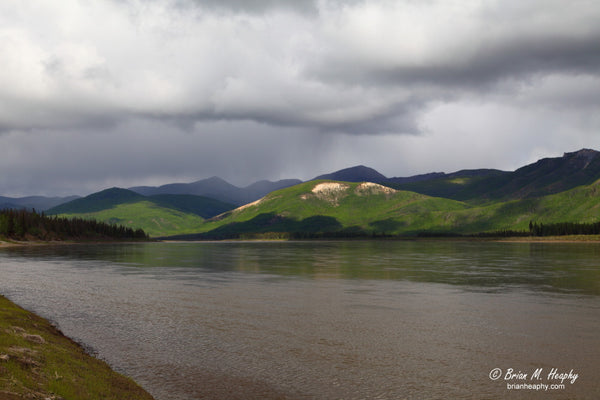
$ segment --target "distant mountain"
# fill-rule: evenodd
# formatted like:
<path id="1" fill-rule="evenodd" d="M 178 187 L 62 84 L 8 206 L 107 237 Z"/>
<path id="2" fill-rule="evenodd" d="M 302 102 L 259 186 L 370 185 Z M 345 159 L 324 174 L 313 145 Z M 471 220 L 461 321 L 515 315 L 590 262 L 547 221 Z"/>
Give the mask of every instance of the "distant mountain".
<path id="1" fill-rule="evenodd" d="M 371 168 L 361 165 L 357 166 L 344 169 L 331 173 L 320 175 L 314 178 L 313 180 L 332 180 L 350 182 L 372 182 L 377 183 L 386 181 L 388 178 Z"/>
<path id="2" fill-rule="evenodd" d="M 181 194 L 183 195 L 159 194 L 161 195 L 146 196 L 153 202 L 159 205 L 177 210 L 182 212 L 195 214 L 204 218 L 210 218 L 235 208 L 235 205 L 231 203 L 227 203 L 214 199 L 202 196 L 190 195 Z"/>
<path id="3" fill-rule="evenodd" d="M 132 191 L 115 187 L 98 192 L 85 197 L 74 200 L 57 206 L 46 211 L 48 215 L 65 214 L 90 213 L 112 208 L 120 204 L 137 202 L 145 200 L 145 196 L 140 195 Z"/>
<path id="4" fill-rule="evenodd" d="M 273 182 L 268 180 L 261 180 L 243 188 L 242 190 L 244 193 L 241 198 L 243 199 L 241 204 L 246 204 L 259 199 L 271 192 L 288 187 L 290 187 L 303 182 L 298 179 L 285 179 Z"/>
<path id="5" fill-rule="evenodd" d="M 128 189 L 141 194 L 145 195 L 168 194 L 187 194 L 210 197 L 221 200 L 236 203 L 238 202 L 233 200 L 239 197 L 240 188 L 233 185 L 216 176 L 191 183 L 176 183 L 168 184 L 157 187 L 133 187 Z"/>
<path id="6" fill-rule="evenodd" d="M 575 152 L 565 153 L 562 157 L 552 158 L 545 158 L 511 172 L 492 170 L 466 170 L 426 180 L 403 183 L 390 180 L 390 186 L 397 189 L 414 191 L 422 194 L 478 203 L 492 201 L 533 198 L 558 193 L 583 185 L 588 185 L 600 178 L 600 152 L 588 149 L 583 149 Z"/>
<path id="7" fill-rule="evenodd" d="M 38 211 L 45 211 L 60 204 L 79 198 L 79 196 L 57 197 L 32 196 L 17 198 L 6 197 L 0 196 L 0 209 L 35 209 Z"/>
<path id="8" fill-rule="evenodd" d="M 589 149 L 583 149 L 575 152 L 565 153 L 562 157 L 541 159 L 535 163 L 520 168 L 510 174 L 495 178 L 493 182 L 497 186 L 485 194 L 493 198 L 503 198 L 508 194 L 512 198 L 532 198 L 561 192 L 578 186 L 591 184 L 600 178 L 600 152 Z"/>
<path id="9" fill-rule="evenodd" d="M 172 194 L 188 194 L 212 198 L 223 202 L 242 205 L 260 198 L 272 191 L 291 186 L 302 181 L 295 179 L 289 179 L 273 182 L 265 180 L 254 183 L 244 188 L 240 188 L 229 183 L 218 177 L 212 177 L 207 179 L 201 180 L 191 183 L 178 183 L 168 184 L 157 187 L 142 186 L 129 188 L 130 190 L 143 195 Z"/>

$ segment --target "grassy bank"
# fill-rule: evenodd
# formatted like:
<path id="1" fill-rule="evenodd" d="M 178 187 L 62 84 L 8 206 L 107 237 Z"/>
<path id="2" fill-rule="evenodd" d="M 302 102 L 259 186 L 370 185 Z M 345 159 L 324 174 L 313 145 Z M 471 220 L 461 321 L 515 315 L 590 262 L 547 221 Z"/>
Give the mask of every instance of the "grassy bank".
<path id="1" fill-rule="evenodd" d="M 153 398 L 132 380 L 113 371 L 106 363 L 86 354 L 82 347 L 66 337 L 47 321 L 19 307 L 0 295 L 0 399 L 68 399 L 105 400 L 110 399 L 119 400 L 149 399 Z"/>

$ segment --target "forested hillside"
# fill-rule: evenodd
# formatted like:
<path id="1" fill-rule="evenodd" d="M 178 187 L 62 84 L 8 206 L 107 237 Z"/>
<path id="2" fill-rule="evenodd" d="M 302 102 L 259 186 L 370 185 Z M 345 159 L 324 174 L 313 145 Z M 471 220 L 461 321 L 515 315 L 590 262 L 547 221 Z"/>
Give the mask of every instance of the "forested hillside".
<path id="1" fill-rule="evenodd" d="M 76 218 L 71 219 L 59 217 L 48 217 L 43 213 L 39 214 L 35 211 L 17 210 L 1 210 L 0 215 L 0 236 L 8 239 L 23 240 L 132 240 L 144 240 L 149 238 L 142 229 L 134 229 L 86 219 Z"/>

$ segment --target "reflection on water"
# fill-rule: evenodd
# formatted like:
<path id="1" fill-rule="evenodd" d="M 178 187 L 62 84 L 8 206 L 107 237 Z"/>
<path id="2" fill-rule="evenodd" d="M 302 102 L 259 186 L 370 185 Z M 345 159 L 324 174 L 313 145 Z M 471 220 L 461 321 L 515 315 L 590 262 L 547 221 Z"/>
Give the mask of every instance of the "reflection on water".
<path id="1" fill-rule="evenodd" d="M 259 273 L 285 277 L 295 276 L 314 279 L 331 278 L 374 280 L 401 280 L 469 286 L 474 290 L 504 290 L 514 286 L 523 286 L 530 290 L 535 290 L 600 295 L 600 269 L 597 264 L 600 257 L 600 245 L 581 243 L 515 243 L 443 242 L 342 241 L 338 242 L 235 242 L 213 243 L 171 243 L 69 246 L 18 248 L 6 249 L 8 254 L 45 259 L 50 251 L 53 260 L 103 261 L 120 265 L 120 273 L 139 273 L 147 276 L 154 274 L 163 278 L 186 276 L 190 279 L 205 280 L 205 276 L 198 273 L 229 272 Z"/>
<path id="2" fill-rule="evenodd" d="M 597 398 L 600 394 L 597 374 L 600 352 L 600 290 L 599 245 L 590 244 L 545 244 L 507 243 L 357 241 L 353 242 L 299 242 L 159 243 L 120 245 L 86 245 L 5 249 L 0 255 L 0 293 L 57 322 L 65 333 L 87 344 L 119 370 L 133 377 L 159 399 L 227 398 L 548 398 Z M 555 391 L 508 390 L 504 379 L 491 380 L 488 373 L 494 368 L 521 370 L 529 375 L 540 367 L 548 374 L 552 368 L 580 373 L 576 383 Z"/>

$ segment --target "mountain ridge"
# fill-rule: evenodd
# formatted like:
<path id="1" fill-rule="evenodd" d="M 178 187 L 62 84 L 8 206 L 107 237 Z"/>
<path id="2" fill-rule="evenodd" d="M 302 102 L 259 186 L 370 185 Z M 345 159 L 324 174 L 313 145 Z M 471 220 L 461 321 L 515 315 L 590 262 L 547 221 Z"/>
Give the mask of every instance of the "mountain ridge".
<path id="1" fill-rule="evenodd" d="M 486 229 L 508 223 L 500 215 L 521 206 L 517 204 L 529 204 L 530 209 L 536 209 L 534 205 L 548 200 L 550 196 L 568 192 L 578 187 L 586 188 L 597 187 L 600 176 L 600 152 L 590 149 L 582 149 L 574 152 L 565 152 L 562 157 L 544 158 L 510 172 L 493 169 L 467 169 L 449 173 L 437 172 L 406 177 L 388 178 L 371 168 L 361 165 L 317 176 L 322 179 L 303 182 L 297 179 L 280 180 L 275 182 L 265 180 L 256 182 L 243 188 L 237 187 L 216 176 L 188 184 L 176 183 L 155 187 L 111 188 L 47 209 L 47 213 L 98 219 L 130 226 L 137 224 L 152 235 L 174 234 L 193 231 L 206 223 L 213 223 L 218 214 L 222 220 L 233 213 L 236 206 L 247 209 L 261 203 L 264 198 L 276 192 L 322 181 L 339 183 L 322 186 L 331 188 L 368 181 L 368 192 L 381 191 L 383 187 L 439 199 L 456 201 L 471 209 L 485 210 L 499 215 L 495 220 L 497 225 L 474 222 L 471 228 Z M 215 194 L 220 189 L 220 197 L 235 198 L 235 202 L 223 202 L 213 197 L 199 196 L 188 192 Z M 368 206 L 356 200 L 356 210 L 352 213 L 369 215 Z M 563 197 L 557 196 L 564 207 L 587 207 L 595 201 L 581 198 L 582 205 L 567 206 Z M 428 208 L 415 205 L 408 209 L 416 215 L 423 212 L 428 213 Z M 294 226 L 307 228 L 310 221 L 319 225 L 326 220 L 316 218 Z M 290 212 L 283 209 L 275 213 L 275 218 L 291 218 Z M 386 222 L 371 221 L 385 230 L 398 222 Z M 484 217 L 471 210 L 469 218 L 479 221 Z M 334 200 L 328 207 L 325 203 L 320 206 L 323 210 L 334 206 L 338 200 Z M 517 225 L 527 218 L 523 212 Z M 341 221 L 342 225 L 349 223 L 346 215 Z M 328 192 L 324 191 L 316 197 L 326 197 Z M 565 213 L 565 216 L 577 217 L 582 215 Z M 339 181 L 332 178 L 342 178 L 347 180 Z M 362 229 L 372 229 L 363 224 Z M 433 200 L 423 201 L 429 205 Z M 358 214 L 355 219 L 364 218 Z M 305 213 L 302 218 L 310 218 Z M 421 224 L 421 229 L 428 226 Z"/>
<path id="2" fill-rule="evenodd" d="M 46 210 L 69 201 L 79 198 L 80 196 L 51 197 L 41 196 L 11 197 L 0 196 L 0 209 L 26 209 L 30 210 L 34 209 L 38 211 L 46 211 Z"/>
<path id="3" fill-rule="evenodd" d="M 419 193 L 465 201 L 485 202 L 514 199 L 533 198 L 553 194 L 572 189 L 578 186 L 591 184 L 600 177 L 600 152 L 590 149 L 582 149 L 578 151 L 564 153 L 562 157 L 554 157 L 544 158 L 510 172 L 495 170 L 464 170 L 427 180 L 402 184 L 390 184 L 397 189 L 415 191 Z M 474 176 L 470 171 L 478 171 Z"/>
<path id="4" fill-rule="evenodd" d="M 582 149 L 572 152 L 565 152 L 562 157 L 544 158 L 513 171 L 505 171 L 487 168 L 458 170 L 450 173 L 434 172 L 404 177 L 387 177 L 374 169 L 363 165 L 359 165 L 320 175 L 307 181 L 326 179 L 348 182 L 372 182 L 382 184 L 397 189 L 414 191 L 418 193 L 464 201 L 490 201 L 502 199 L 511 199 L 526 198 L 556 193 L 584 184 L 590 184 L 596 178 L 600 178 L 600 152 L 592 149 Z M 186 184 L 169 184 L 156 187 L 134 187 L 128 188 L 141 194 L 158 193 L 202 195 L 238 205 L 243 205 L 259 199 L 270 192 L 302 183 L 300 179 L 286 179 L 273 182 L 265 180 L 256 182 L 243 188 L 232 185 L 217 176 Z M 556 171 L 551 172 L 553 164 Z"/>
<path id="5" fill-rule="evenodd" d="M 147 186 L 131 187 L 128 189 L 143 195 L 172 194 L 187 194 L 208 197 L 225 202 L 238 205 L 242 205 L 255 200 L 265 195 L 270 192 L 285 187 L 289 187 L 302 181 L 295 179 L 288 179 L 276 181 L 261 180 L 242 188 L 233 185 L 218 176 L 208 178 L 189 183 L 175 183 L 167 184 L 156 187 Z"/>

